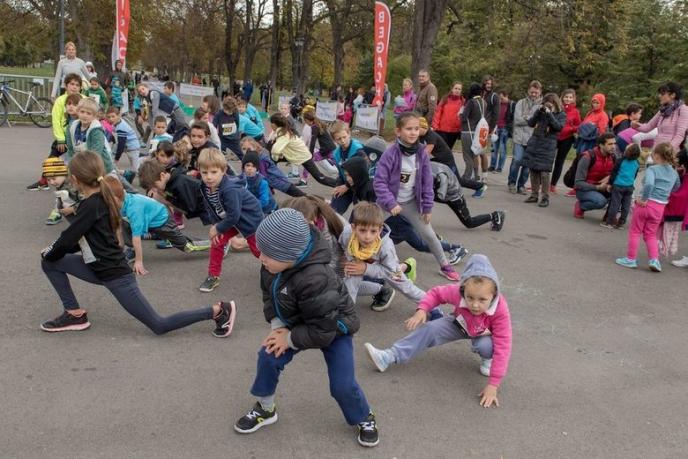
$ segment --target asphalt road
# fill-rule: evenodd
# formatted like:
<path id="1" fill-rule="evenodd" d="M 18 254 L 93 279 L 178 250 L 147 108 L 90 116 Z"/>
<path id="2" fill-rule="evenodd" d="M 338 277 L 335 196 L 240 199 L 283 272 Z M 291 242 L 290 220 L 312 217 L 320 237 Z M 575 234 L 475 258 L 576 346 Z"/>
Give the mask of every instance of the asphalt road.
<path id="1" fill-rule="evenodd" d="M 464 341 L 433 349 L 408 365 L 394 367 L 382 375 L 374 371 L 362 345 L 366 340 L 385 347 L 404 334 L 402 321 L 413 312 L 413 304 L 398 295 L 392 308 L 383 314 L 370 311 L 367 299 L 358 302 L 362 326 L 355 338 L 357 377 L 378 417 L 381 443 L 372 451 L 361 448 L 328 391 L 326 369 L 319 351 L 301 352 L 286 369 L 276 395 L 280 421 L 250 436 L 234 434 L 232 423 L 254 403 L 248 391 L 255 372 L 256 350 L 269 329 L 262 316 L 257 276 L 259 263 L 248 253 L 228 256 L 220 288 L 208 295 L 196 290 L 206 275 L 207 256 L 145 247 L 145 265 L 152 273 L 139 279 L 143 291 L 160 312 L 169 313 L 219 300 L 235 299 L 239 306 L 238 321 L 232 337 L 222 341 L 211 336 L 212 325 L 204 322 L 158 338 L 126 313 L 105 289 L 74 281 L 75 290 L 93 325 L 87 332 L 48 334 L 37 329 L 40 323 L 61 313 L 58 299 L 40 269 L 39 252 L 66 226 L 48 227 L 43 224 L 53 202 L 52 192 L 28 192 L 24 187 L 36 179 L 51 140 L 50 130 L 22 127 L 0 129 L 0 234 L 2 238 L 0 355 L 0 457 L 15 458 L 365 457 L 396 458 L 446 457 L 507 458 L 600 457 L 681 457 L 688 454 L 688 359 L 685 347 L 688 315 L 684 293 L 688 272 L 668 265 L 661 274 L 615 267 L 613 259 L 624 254 L 625 233 L 599 227 L 600 212 L 591 212 L 583 222 L 572 218 L 573 199 L 554 195 L 550 208 L 540 209 L 507 192 L 504 175 L 491 175 L 485 199 L 468 199 L 472 212 L 506 209 L 506 226 L 499 234 L 484 228 L 466 230 L 445 206 L 433 212 L 434 229 L 448 239 L 463 243 L 473 253 L 487 253 L 501 276 L 513 319 L 514 341 L 510 370 L 500 390 L 500 409 L 481 409 L 476 396 L 487 381 L 478 371 L 479 359 Z M 430 254 L 414 254 L 419 261 L 419 285 L 425 289 L 443 282 Z M 198 237 L 207 234 L 197 221 L 189 223 L 187 232 Z M 414 253 L 405 244 L 398 249 L 401 258 Z M 688 254 L 688 246 L 682 235 L 682 254 Z"/>

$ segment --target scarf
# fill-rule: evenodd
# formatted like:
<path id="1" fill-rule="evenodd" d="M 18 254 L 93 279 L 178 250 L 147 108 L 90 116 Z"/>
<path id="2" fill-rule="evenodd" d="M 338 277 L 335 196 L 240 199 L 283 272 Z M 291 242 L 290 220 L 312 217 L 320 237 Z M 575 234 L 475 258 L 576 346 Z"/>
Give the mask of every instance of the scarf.
<path id="1" fill-rule="evenodd" d="M 382 239 L 378 236 L 376 240 L 368 247 L 361 247 L 360 243 L 355 234 L 352 234 L 348 246 L 348 251 L 356 260 L 363 261 L 370 260 L 375 254 L 379 252 L 382 243 Z"/>
<path id="2" fill-rule="evenodd" d="M 420 146 L 420 142 L 417 140 L 415 143 L 411 144 L 407 144 L 403 142 L 400 138 L 397 138 L 397 144 L 398 144 L 401 151 L 404 155 L 409 156 L 416 154 Z"/>
<path id="3" fill-rule="evenodd" d="M 672 103 L 671 104 L 663 105 L 659 108 L 659 112 L 661 113 L 663 118 L 671 117 L 674 111 L 678 108 L 683 104 L 683 101 L 679 99 L 680 100 L 676 100 Z"/>

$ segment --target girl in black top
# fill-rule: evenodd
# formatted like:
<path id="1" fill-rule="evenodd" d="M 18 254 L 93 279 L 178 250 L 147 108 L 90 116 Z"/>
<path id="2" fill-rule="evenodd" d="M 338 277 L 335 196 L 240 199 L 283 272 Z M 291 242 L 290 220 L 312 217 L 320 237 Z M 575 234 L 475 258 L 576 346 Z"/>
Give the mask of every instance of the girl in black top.
<path id="1" fill-rule="evenodd" d="M 220 302 L 208 307 L 177 313 L 167 317 L 160 316 L 152 307 L 138 287 L 135 276 L 125 260 L 117 235 L 120 224 L 119 207 L 112 190 L 104 179 L 104 164 L 99 155 L 86 150 L 74 156 L 69 163 L 69 168 L 72 184 L 82 195 L 83 199 L 70 225 L 56 241 L 42 251 L 42 268 L 63 303 L 64 311 L 62 315 L 41 325 L 41 329 L 48 332 L 73 331 L 84 330 L 90 327 L 86 311 L 80 307 L 70 285 L 68 274 L 90 283 L 104 286 L 112 293 L 123 308 L 158 335 L 204 320 L 215 320 L 216 327 L 212 334 L 217 337 L 227 337 L 231 333 L 236 313 L 235 302 Z"/>

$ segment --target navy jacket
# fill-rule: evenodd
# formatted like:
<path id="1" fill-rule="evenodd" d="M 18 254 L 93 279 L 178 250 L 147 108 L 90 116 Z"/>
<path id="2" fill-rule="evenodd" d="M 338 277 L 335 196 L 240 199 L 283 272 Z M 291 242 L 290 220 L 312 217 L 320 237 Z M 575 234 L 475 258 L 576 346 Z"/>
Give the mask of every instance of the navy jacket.
<path id="1" fill-rule="evenodd" d="M 201 187 L 205 203 L 208 220 L 212 223 L 216 224 L 216 228 L 219 233 L 225 233 L 234 227 L 245 237 L 254 235 L 263 218 L 263 214 L 260 202 L 247 188 L 245 180 L 239 177 L 231 177 L 224 175 L 218 187 L 220 202 L 224 211 L 222 215 L 210 205 L 208 198 L 208 188 L 204 183 Z"/>

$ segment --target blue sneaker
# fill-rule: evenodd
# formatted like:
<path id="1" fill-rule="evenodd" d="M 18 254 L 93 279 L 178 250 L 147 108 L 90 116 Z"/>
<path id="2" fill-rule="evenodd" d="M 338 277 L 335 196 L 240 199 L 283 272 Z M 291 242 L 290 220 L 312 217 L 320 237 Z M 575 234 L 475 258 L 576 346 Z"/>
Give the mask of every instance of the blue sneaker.
<path id="1" fill-rule="evenodd" d="M 487 189 L 487 185 L 483 184 L 482 187 L 475 191 L 472 195 L 473 198 L 477 198 L 478 199 L 482 198 Z"/>
<path id="2" fill-rule="evenodd" d="M 615 260 L 616 264 L 629 268 L 637 268 L 637 261 L 626 257 L 622 257 L 624 258 L 618 258 Z"/>
<path id="3" fill-rule="evenodd" d="M 654 272 L 661 272 L 662 270 L 661 265 L 658 259 L 652 259 L 648 261 L 649 269 Z"/>
<path id="4" fill-rule="evenodd" d="M 156 243 L 156 248 L 159 249 L 169 249 L 173 248 L 173 245 L 167 240 L 163 240 Z"/>

